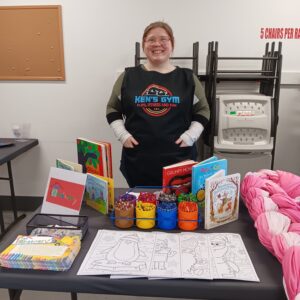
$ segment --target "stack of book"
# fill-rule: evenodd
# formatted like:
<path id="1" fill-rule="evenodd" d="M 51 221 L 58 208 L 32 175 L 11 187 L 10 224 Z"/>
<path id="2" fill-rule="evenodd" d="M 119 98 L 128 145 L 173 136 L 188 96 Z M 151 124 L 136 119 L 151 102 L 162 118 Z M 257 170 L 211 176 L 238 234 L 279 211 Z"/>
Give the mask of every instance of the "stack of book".
<path id="1" fill-rule="evenodd" d="M 70 171 L 79 172 L 86 174 L 85 190 L 84 195 L 84 199 L 87 205 L 88 205 L 100 212 L 106 214 L 114 209 L 114 187 L 112 161 L 112 151 L 110 142 L 96 141 L 83 138 L 77 138 L 76 142 L 77 146 L 78 163 L 73 162 L 61 159 L 56 159 L 56 167 Z"/>
<path id="2" fill-rule="evenodd" d="M 27 236 L 19 235 L 16 240 L 3 251 L 0 255 L 0 263 L 1 267 L 9 268 L 22 269 L 50 270 L 53 271 L 64 271 L 70 268 L 77 255 L 80 250 L 81 245 L 80 238 L 77 236 L 69 237 L 71 236 L 65 236 L 61 238 L 57 238 L 45 236 Z"/>

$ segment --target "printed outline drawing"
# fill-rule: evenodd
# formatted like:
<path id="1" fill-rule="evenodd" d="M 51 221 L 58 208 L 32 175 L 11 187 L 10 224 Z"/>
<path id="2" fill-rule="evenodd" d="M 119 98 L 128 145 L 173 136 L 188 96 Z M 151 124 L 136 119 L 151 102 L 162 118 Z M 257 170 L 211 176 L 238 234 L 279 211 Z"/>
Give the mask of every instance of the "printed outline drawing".
<path id="1" fill-rule="evenodd" d="M 115 245 L 104 250 L 100 252 L 100 259 L 94 260 L 91 264 L 91 268 L 94 269 L 117 271 L 119 270 L 124 272 L 128 271 L 129 272 L 134 270 L 139 271 L 146 269 L 146 262 L 139 259 L 147 257 L 145 253 L 140 249 L 140 240 L 137 234 L 130 234 L 122 237 L 118 239 Z"/>
<path id="2" fill-rule="evenodd" d="M 214 235 L 210 240 L 210 244 L 215 263 L 218 270 L 219 275 L 223 278 L 230 277 L 238 277 L 237 275 L 240 271 L 240 269 L 238 265 L 230 258 L 231 254 L 230 244 L 231 244 L 226 236 L 222 235 Z"/>
<path id="3" fill-rule="evenodd" d="M 172 250 L 168 245 L 168 239 L 159 239 L 159 237 L 156 241 L 155 246 L 154 253 L 152 261 L 152 270 L 166 270 L 167 268 L 168 257 L 172 257 L 178 252 Z"/>

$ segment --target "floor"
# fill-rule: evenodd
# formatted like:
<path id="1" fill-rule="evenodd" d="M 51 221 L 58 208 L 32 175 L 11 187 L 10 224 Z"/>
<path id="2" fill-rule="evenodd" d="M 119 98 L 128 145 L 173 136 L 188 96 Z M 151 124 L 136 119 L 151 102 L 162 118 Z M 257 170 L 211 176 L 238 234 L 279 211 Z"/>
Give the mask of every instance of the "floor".
<path id="1" fill-rule="evenodd" d="M 67 293 L 51 292 L 27 291 L 23 291 L 21 296 L 21 300 L 41 300 L 39 299 L 48 300 L 53 300 L 55 297 L 55 300 L 71 300 L 71 296 Z M 107 295 L 82 294 L 78 294 L 78 300 L 137 300 L 142 297 L 127 296 L 123 296 L 115 295 L 117 296 Z M 12 220 L 13 218 L 12 213 L 4 212 L 4 219 L 6 227 Z M 8 291 L 4 289 L 0 289 L 0 300 L 9 300 Z M 166 300 L 175 300 L 172 298 L 158 298 L 144 297 L 143 300 L 159 300 L 157 299 Z M 20 215 L 23 212 L 19 212 Z"/>

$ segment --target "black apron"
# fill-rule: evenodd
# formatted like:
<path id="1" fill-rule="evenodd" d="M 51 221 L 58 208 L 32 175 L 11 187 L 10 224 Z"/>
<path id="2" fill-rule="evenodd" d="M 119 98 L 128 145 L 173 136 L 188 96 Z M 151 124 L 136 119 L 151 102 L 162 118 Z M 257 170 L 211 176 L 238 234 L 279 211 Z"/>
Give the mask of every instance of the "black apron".
<path id="1" fill-rule="evenodd" d="M 140 144 L 132 148 L 127 148 L 123 147 L 120 170 L 126 179 L 130 187 L 141 186 L 162 186 L 162 167 L 189 159 L 195 159 L 196 153 L 196 147 L 180 147 L 174 143 L 179 138 L 182 133 L 188 129 L 191 123 L 194 92 L 194 81 L 192 71 L 188 69 L 178 68 L 171 72 L 166 74 L 162 74 L 154 71 L 146 71 L 140 66 L 126 69 L 121 90 L 121 100 L 123 112 L 125 116 L 125 127 Z"/>

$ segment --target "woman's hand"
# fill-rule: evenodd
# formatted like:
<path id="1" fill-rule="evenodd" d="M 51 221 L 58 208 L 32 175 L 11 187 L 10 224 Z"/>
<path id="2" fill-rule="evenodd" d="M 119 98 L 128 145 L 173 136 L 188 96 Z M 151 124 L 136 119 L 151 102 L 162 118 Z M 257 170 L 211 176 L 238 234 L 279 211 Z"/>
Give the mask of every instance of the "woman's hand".
<path id="1" fill-rule="evenodd" d="M 185 143 L 181 137 L 178 139 L 177 139 L 175 143 L 178 145 L 180 146 L 178 147 L 188 147 L 189 145 Z"/>
<path id="2" fill-rule="evenodd" d="M 126 148 L 133 148 L 139 144 L 133 137 L 134 136 L 129 136 L 125 141 L 123 145 Z"/>

